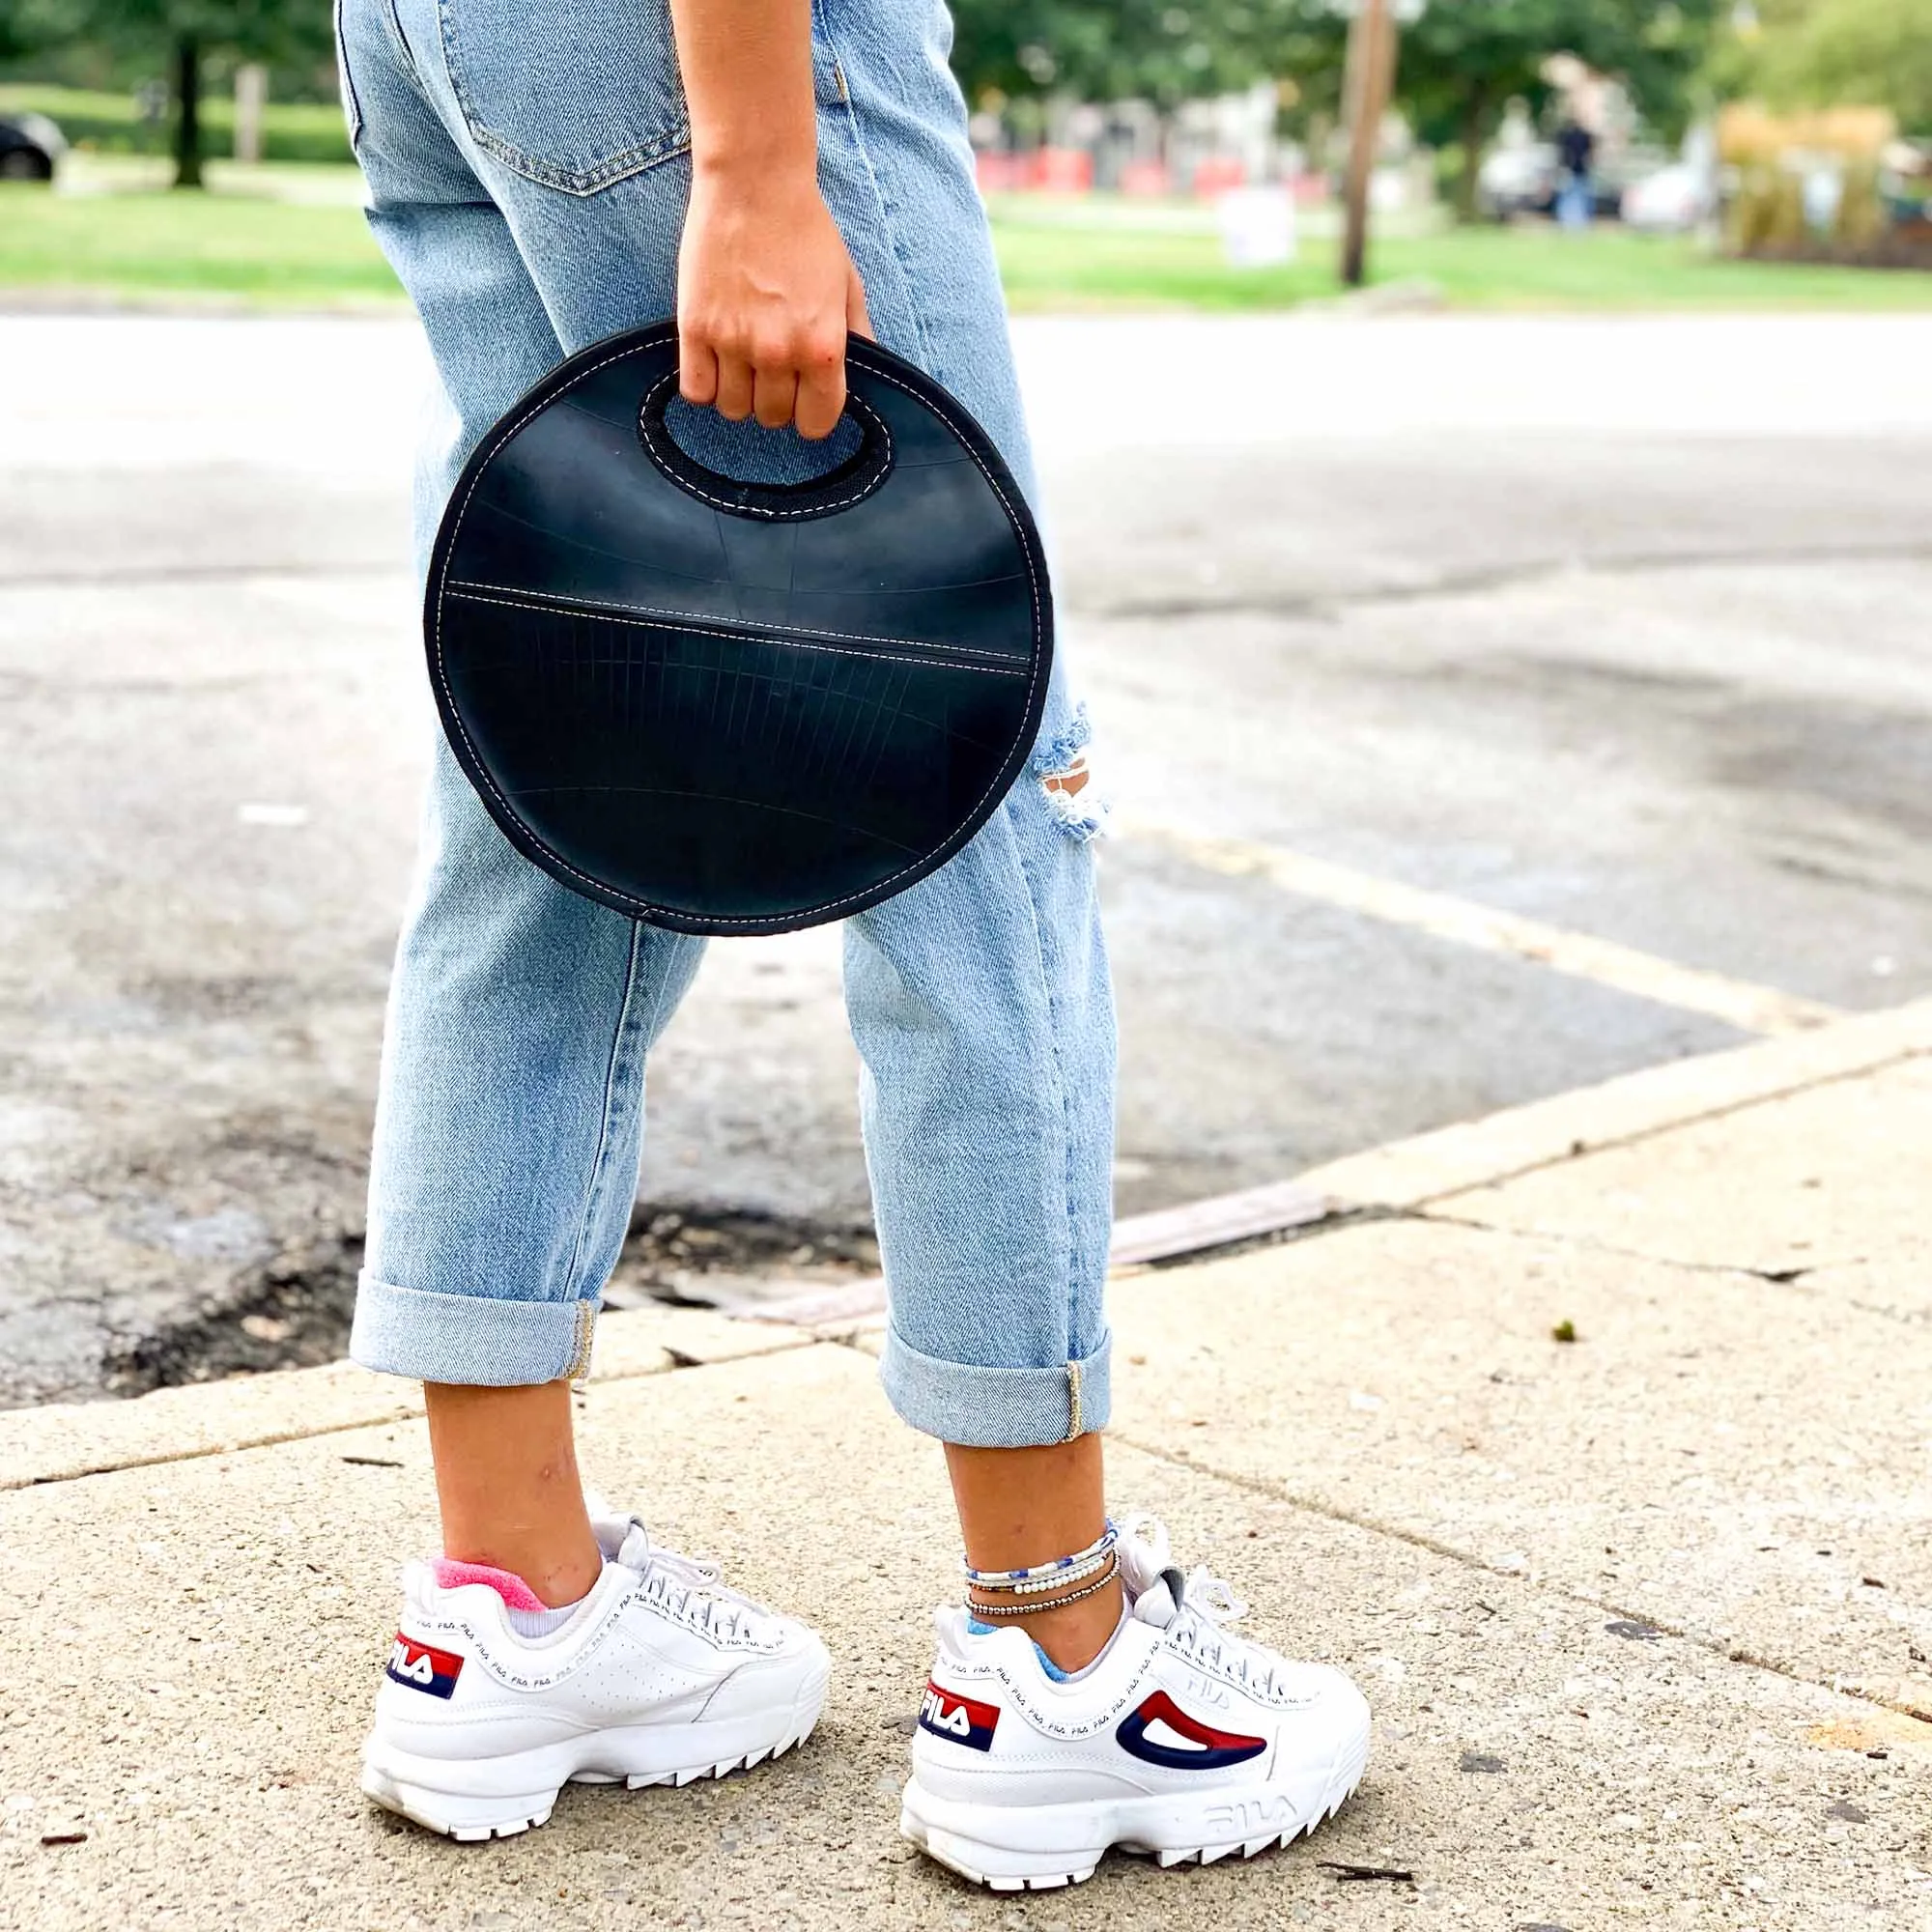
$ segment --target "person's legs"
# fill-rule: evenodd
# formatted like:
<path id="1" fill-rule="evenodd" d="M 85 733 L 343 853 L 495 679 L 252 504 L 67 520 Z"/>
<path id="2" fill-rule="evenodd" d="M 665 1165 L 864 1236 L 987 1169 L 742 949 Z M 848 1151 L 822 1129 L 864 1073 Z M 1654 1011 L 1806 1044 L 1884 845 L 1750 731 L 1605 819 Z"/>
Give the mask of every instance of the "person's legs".
<path id="1" fill-rule="evenodd" d="M 1104 813 L 1085 776 L 1087 725 L 1059 668 L 1030 772 L 973 843 L 938 874 L 847 924 L 846 997 L 864 1065 L 861 1106 L 892 1309 L 881 1379 L 901 1417 L 944 1441 L 968 1562 L 984 1571 L 1031 1567 L 1093 1544 L 1105 1520 L 1100 1436 L 1108 1413 L 1108 1341 L 1101 1300 L 1111 1222 L 1115 1048 L 1111 992 L 1097 914 L 1092 837 Z M 819 0 L 816 28 L 838 79 L 838 99 L 820 115 L 820 181 L 866 279 L 869 311 L 882 340 L 923 365 L 975 413 L 1039 511 L 989 230 L 974 183 L 963 103 L 946 63 L 951 21 L 936 0 Z M 1065 1667 L 1087 1663 L 1120 1621 L 1120 1586 L 1111 1581 L 1065 1607 L 1016 1619 Z"/>
<path id="2" fill-rule="evenodd" d="M 575 1450 L 570 1383 L 560 1380 L 508 1389 L 435 1383 L 425 1385 L 427 1419 L 440 1500 L 443 1555 L 457 1562 L 500 1570 L 523 1579 L 546 1605 L 563 1605 L 582 1600 L 596 1580 L 604 1561 L 588 1518 Z"/>
<path id="3" fill-rule="evenodd" d="M 864 1114 L 895 1314 L 883 1378 L 896 1406 L 917 1426 L 972 1451 L 957 1488 L 969 1548 L 1006 1568 L 1101 1510 L 1097 1453 L 1014 1457 L 1100 1428 L 1107 1412 L 1106 1337 L 1100 1304 L 1109 1225 L 1113 1071 L 1112 1010 L 1094 900 L 1091 796 L 1074 788 L 1086 729 L 1057 677 L 1033 772 L 966 852 L 918 888 L 852 923 L 847 942 L 848 1005 L 866 1066 Z M 443 1383 L 535 1383 L 579 1372 L 595 1298 L 620 1241 L 635 1177 L 643 1054 L 695 967 L 696 947 L 576 898 L 510 852 L 444 753 L 440 758 L 421 880 L 399 959 L 379 1125 L 369 1260 L 355 1332 L 358 1359 Z M 676 140 L 678 102 L 639 4 L 577 21 L 581 50 L 503 0 L 351 2 L 350 14 L 387 77 L 401 28 L 418 120 L 368 103 L 361 156 L 376 187 L 376 228 L 420 305 L 458 418 L 425 469 L 423 532 L 432 529 L 457 466 L 493 416 L 566 352 L 668 311 L 689 171 Z M 925 0 L 821 0 L 814 22 L 822 186 L 860 269 L 880 340 L 929 369 L 972 410 L 1031 494 L 1031 467 L 984 215 L 974 189 L 961 101 L 944 63 L 945 12 Z M 696 451 L 724 469 L 772 459 L 773 439 L 697 417 Z M 465 1513 L 444 1482 L 445 1517 L 469 1541 L 505 1547 L 508 1526 Z M 560 62 L 583 70 L 583 87 L 536 89 L 528 74 Z M 1073 1656 L 1089 1617 L 1068 1615 L 1048 1639 Z M 555 1526 L 563 1550 L 583 1548 L 582 1523 Z M 460 1412 L 489 1421 L 492 1398 L 468 1396 Z"/>
<path id="4" fill-rule="evenodd" d="M 633 923 L 561 888 L 508 846 L 439 737 L 417 874 L 400 943 L 385 1034 L 372 1172 L 367 1264 L 359 1288 L 351 1353 L 365 1366 L 424 1380 L 442 1520 L 442 1554 L 406 1568 L 403 1615 L 364 1751 L 363 1789 L 384 1806 L 459 1838 L 509 1834 L 544 1821 L 566 1780 L 682 1783 L 779 1755 L 810 1732 L 823 1706 L 830 1658 L 811 1632 L 724 1587 L 715 1570 L 657 1547 L 635 1520 L 590 1514 L 574 1459 L 569 1380 L 586 1371 L 597 1303 L 625 1234 L 637 1189 L 644 1058 L 697 966 L 699 943 Z M 466 0 L 344 0 L 345 91 L 379 237 L 421 314 L 440 374 L 441 412 L 418 478 L 419 563 L 464 457 L 497 415 L 567 351 L 474 149 L 465 145 L 440 74 L 440 35 L 461 15 L 477 24 Z M 640 250 L 633 321 L 668 302 L 668 258 Z"/>
<path id="5" fill-rule="evenodd" d="M 1106 1524 L 1102 1435 L 1089 1432 L 1069 1441 L 1031 1448 L 994 1449 L 947 1445 L 946 1459 L 961 1527 L 966 1560 L 975 1570 L 1002 1572 L 1030 1568 L 1053 1557 L 1086 1549 L 1102 1537 Z M 1085 1667 L 1101 1652 L 1121 1621 L 1121 1584 L 1117 1575 L 1090 1593 L 1075 1585 L 1060 1594 L 1068 1600 L 1014 1619 L 1059 1668 L 1070 1671 Z"/>

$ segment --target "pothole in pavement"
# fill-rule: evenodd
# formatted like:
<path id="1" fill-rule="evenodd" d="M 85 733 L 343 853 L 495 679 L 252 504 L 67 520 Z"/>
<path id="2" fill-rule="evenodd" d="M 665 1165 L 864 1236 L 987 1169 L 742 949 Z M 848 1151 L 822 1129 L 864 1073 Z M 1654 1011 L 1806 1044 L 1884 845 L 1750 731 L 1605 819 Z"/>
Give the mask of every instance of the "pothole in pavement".
<path id="1" fill-rule="evenodd" d="M 101 1359 L 102 1387 L 122 1398 L 236 1375 L 314 1366 L 345 1356 L 363 1245 L 361 1236 L 344 1236 L 277 1261 L 251 1274 L 219 1300 L 115 1346 Z M 607 1292 L 605 1306 L 620 1310 L 657 1302 L 731 1309 L 878 1273 L 878 1243 L 869 1229 L 754 1212 L 661 1207 L 639 1210 Z"/>

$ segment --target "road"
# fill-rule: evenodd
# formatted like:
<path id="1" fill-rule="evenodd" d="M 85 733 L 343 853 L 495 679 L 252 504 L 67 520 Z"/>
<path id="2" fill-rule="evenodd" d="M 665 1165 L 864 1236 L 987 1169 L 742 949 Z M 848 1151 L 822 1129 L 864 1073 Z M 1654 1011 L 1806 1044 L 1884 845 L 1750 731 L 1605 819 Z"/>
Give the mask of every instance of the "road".
<path id="1" fill-rule="evenodd" d="M 1932 990 L 1932 361 L 1913 318 L 1328 318 L 1038 319 L 1018 327 L 1070 653 L 1098 723 L 1097 765 L 1120 816 L 1103 860 L 1124 1039 L 1119 1196 L 1131 1211 L 1278 1179 L 1347 1151 L 1645 1065 Z M 83 1394 L 337 1352 L 359 1244 L 361 1180 L 384 987 L 431 719 L 419 676 L 406 550 L 406 469 L 423 365 L 408 326 L 384 321 L 0 316 L 0 1402 Z M 810 1275 L 867 1212 L 834 932 L 719 946 L 653 1065 L 644 1187 L 670 1274 L 711 1251 Z"/>

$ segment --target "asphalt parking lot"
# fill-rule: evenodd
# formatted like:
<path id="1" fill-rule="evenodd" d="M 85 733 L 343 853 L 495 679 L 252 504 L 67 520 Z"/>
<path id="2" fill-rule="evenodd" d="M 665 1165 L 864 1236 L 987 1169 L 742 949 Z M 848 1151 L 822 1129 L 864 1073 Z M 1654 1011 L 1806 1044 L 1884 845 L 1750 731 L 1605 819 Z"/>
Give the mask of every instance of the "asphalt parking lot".
<path id="1" fill-rule="evenodd" d="M 1030 321 L 1018 330 L 1074 665 L 1097 720 L 1097 768 L 1120 815 L 1104 867 L 1124 1041 L 1119 1198 L 1132 1211 L 1281 1179 L 1338 1153 L 1641 1065 L 1932 990 L 1932 370 L 1912 319 L 1160 318 Z M 400 321 L 4 317 L 0 322 L 0 1400 L 29 1401 L 334 1352 L 354 1269 L 381 1009 L 430 719 L 418 673 L 406 540 L 407 464 L 422 364 Z M 764 1256 L 810 1272 L 867 1211 L 834 933 L 719 945 L 653 1065 L 644 1200 L 697 1239 L 769 1227 Z"/>

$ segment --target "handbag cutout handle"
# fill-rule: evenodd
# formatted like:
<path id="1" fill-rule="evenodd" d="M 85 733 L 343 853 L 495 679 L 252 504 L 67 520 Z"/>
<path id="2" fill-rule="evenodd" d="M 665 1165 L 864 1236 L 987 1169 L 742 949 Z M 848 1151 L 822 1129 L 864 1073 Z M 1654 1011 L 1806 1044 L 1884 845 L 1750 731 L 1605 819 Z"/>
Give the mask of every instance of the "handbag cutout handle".
<path id="1" fill-rule="evenodd" d="M 675 367 L 648 386 L 638 410 L 638 434 L 644 455 L 668 481 L 688 496 L 724 513 L 764 521 L 793 521 L 837 514 L 873 493 L 891 472 L 894 457 L 892 435 L 884 419 L 870 404 L 851 390 L 849 367 L 847 397 L 840 420 L 855 423 L 861 440 L 852 453 L 822 474 L 795 482 L 751 482 L 733 478 L 696 461 L 676 442 L 668 426 L 667 412 L 678 386 Z"/>

